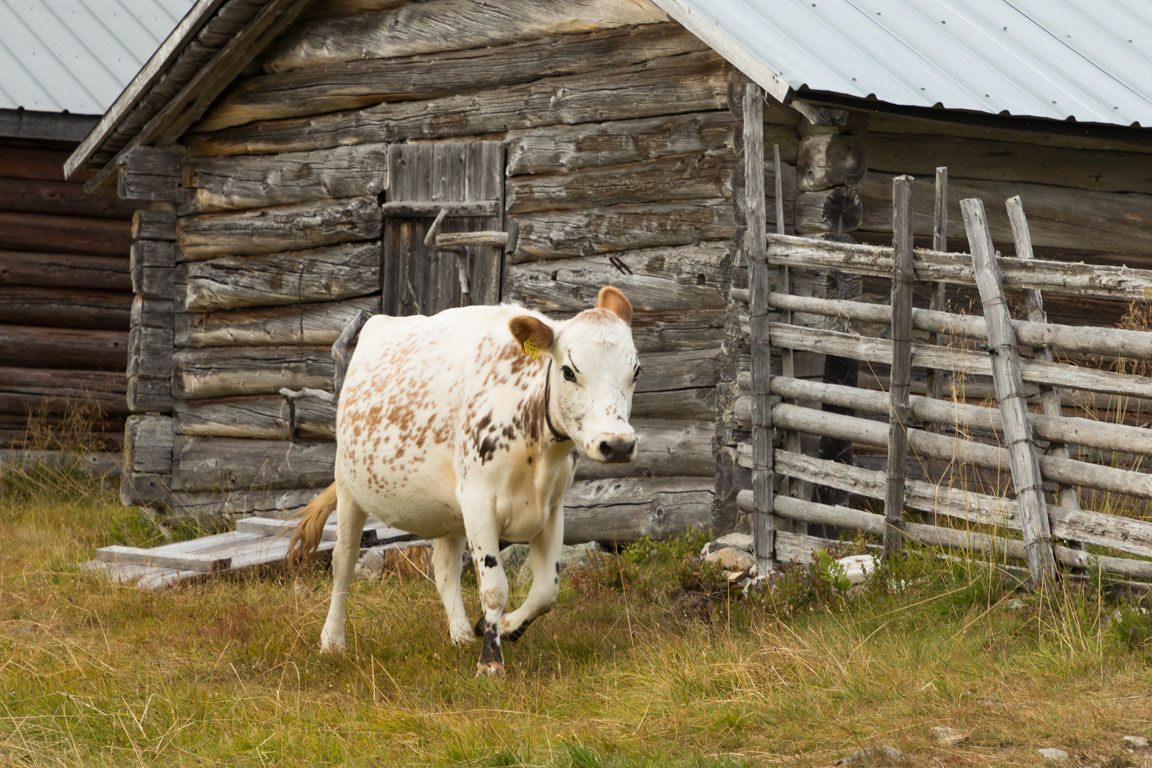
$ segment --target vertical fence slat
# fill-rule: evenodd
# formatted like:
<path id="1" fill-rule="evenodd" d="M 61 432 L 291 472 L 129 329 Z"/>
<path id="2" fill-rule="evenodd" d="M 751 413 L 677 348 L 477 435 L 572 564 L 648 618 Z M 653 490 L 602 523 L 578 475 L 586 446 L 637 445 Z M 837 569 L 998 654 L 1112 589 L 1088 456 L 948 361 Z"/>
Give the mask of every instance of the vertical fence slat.
<path id="1" fill-rule="evenodd" d="M 948 221 L 947 198 L 948 167 L 937 167 L 935 171 L 935 199 L 933 233 L 933 250 L 946 253 L 948 244 L 947 229 Z M 931 370 L 928 379 L 930 397 L 937 400 L 942 398 L 945 374 L 944 370 Z M 936 282 L 930 300 L 930 309 L 941 311 L 945 310 L 945 282 Z M 938 333 L 935 337 L 935 344 L 940 345 L 947 345 L 946 334 Z"/>
<path id="2" fill-rule="evenodd" d="M 1017 258 L 1029 260 L 1034 258 L 1030 234 L 1020 196 L 1015 196 L 1005 202 L 1013 233 Z M 1024 304 L 1027 320 L 1042 323 L 1047 322 L 1041 291 L 1027 288 L 1024 292 Z M 1042 386 L 1039 393 L 1042 411 L 1046 415 L 1058 417 L 1063 415 L 1060 395 L 1058 388 Z M 1073 486 L 1066 485 L 1061 487 L 1058 496 L 1062 508 L 1073 510 L 1080 510 L 1077 489 Z M 1070 455 L 1066 445 L 1062 442 L 1050 442 L 1049 453 L 1066 458 Z M 1037 359 L 1047 362 L 1053 361 L 1053 353 L 1048 347 L 1037 348 L 1034 355 Z"/>
<path id="3" fill-rule="evenodd" d="M 892 323 L 892 354 L 890 378 L 890 397 L 891 407 L 887 462 L 887 490 L 885 500 L 886 527 L 884 539 L 885 551 L 892 551 L 901 547 L 905 497 L 905 479 L 908 445 L 906 430 L 909 412 L 909 397 L 912 349 L 912 298 L 914 278 L 912 212 L 911 208 L 912 176 L 901 176 L 893 179 L 893 235 L 894 255 L 891 297 Z"/>
<path id="4" fill-rule="evenodd" d="M 755 83 L 746 83 L 743 104 L 743 132 L 746 208 L 746 244 L 750 276 L 750 318 L 752 369 L 753 423 L 753 488 L 755 509 L 753 529 L 755 555 L 762 570 L 768 570 L 774 559 L 773 482 L 772 445 L 773 441 L 770 396 L 770 347 L 768 305 L 770 286 L 767 260 L 764 146 L 763 141 L 763 90 Z"/>
<path id="5" fill-rule="evenodd" d="M 1027 560 L 1033 583 L 1037 585 L 1056 578 L 1056 567 L 1040 472 L 1021 378 L 1016 340 L 983 204 L 979 199 L 968 199 L 960 202 L 972 257 L 976 280 L 988 329 L 989 349 L 992 359 L 994 385 L 1002 416 L 1005 438 L 1010 454 L 1012 478 L 1017 497 Z"/>

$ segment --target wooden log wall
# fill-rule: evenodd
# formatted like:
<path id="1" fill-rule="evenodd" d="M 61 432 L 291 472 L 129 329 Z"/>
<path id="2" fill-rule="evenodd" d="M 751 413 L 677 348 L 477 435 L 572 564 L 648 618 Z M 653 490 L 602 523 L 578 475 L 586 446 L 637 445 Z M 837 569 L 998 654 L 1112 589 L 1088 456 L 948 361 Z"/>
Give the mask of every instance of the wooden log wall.
<path id="1" fill-rule="evenodd" d="M 52 433 L 66 441 L 75 439 L 63 425 L 78 407 L 91 414 L 92 439 L 102 449 L 114 450 L 120 447 L 127 410 L 124 398 L 132 288 L 129 260 L 131 206 L 120 201 L 90 196 L 83 191 L 83 182 L 90 174 L 65 182 L 62 167 L 72 148 L 45 144 L 13 143 L 0 146 L 0 448 L 24 447 L 29 439 L 47 442 L 37 447 L 77 447 L 55 444 Z M 34 437 L 29 431 L 29 413 L 33 416 Z"/>
<path id="2" fill-rule="evenodd" d="M 692 525 L 729 529 L 736 517 L 735 486 L 716 477 L 737 470 L 734 451 L 716 451 L 719 405 L 736 380 L 721 384 L 722 370 L 732 365 L 723 343 L 730 329 L 728 297 L 742 213 L 734 202 L 740 179 L 733 92 L 743 85 L 724 60 L 646 1 L 515 3 L 515 12 L 462 1 L 327 0 L 280 38 L 263 60 L 263 70 L 234 83 L 180 142 L 189 150 L 179 180 L 172 370 L 173 422 L 171 505 L 203 510 L 205 493 L 224 489 L 235 499 L 263 487 L 295 492 L 326 484 L 333 454 L 331 405 L 297 400 L 293 421 L 279 388 L 331 388 L 332 365 L 327 348 L 348 318 L 382 300 L 380 201 L 389 199 L 389 147 L 406 142 L 502 141 L 505 145 L 504 219 L 517 234 L 504 259 L 501 296 L 564 318 L 590 305 L 603 284 L 618 285 L 633 301 L 635 337 L 645 371 L 634 399 L 634 420 L 642 438 L 638 467 L 581 466 L 570 510 L 569 539 L 619 540 L 674 534 Z M 765 134 L 784 137 L 792 149 L 783 168 L 783 215 L 791 232 L 795 189 L 795 112 L 769 103 Z M 769 220 L 775 226 L 775 199 L 769 199 Z"/>

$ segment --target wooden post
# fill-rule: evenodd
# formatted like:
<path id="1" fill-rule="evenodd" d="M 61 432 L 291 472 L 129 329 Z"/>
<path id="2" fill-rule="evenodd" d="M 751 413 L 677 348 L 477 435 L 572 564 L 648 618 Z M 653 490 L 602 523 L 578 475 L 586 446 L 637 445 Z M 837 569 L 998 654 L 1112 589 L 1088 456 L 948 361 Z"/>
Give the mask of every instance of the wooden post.
<path id="1" fill-rule="evenodd" d="M 890 378 L 890 395 L 891 409 L 886 470 L 887 476 L 887 490 L 885 498 L 885 512 L 886 524 L 884 540 L 885 551 L 891 552 L 900 548 L 903 542 L 902 531 L 905 500 L 905 478 L 908 449 L 907 423 L 910 411 L 909 402 L 912 338 L 912 295 L 915 276 L 913 258 L 913 239 L 911 197 L 913 177 L 901 176 L 893 180 L 893 234 L 894 255 L 891 297 L 892 323 L 892 354 Z"/>
<path id="2" fill-rule="evenodd" d="M 1020 196 L 1014 196 L 1005 202 L 1013 234 L 1017 258 L 1030 261 L 1034 258 L 1030 234 Z M 1034 289 L 1024 289 L 1024 304 L 1027 320 L 1037 323 L 1047 323 L 1041 291 Z M 1060 418 L 1063 414 L 1059 389 L 1041 385 L 1039 393 L 1042 411 L 1045 415 Z M 1077 487 L 1070 485 L 1063 485 L 1059 488 L 1058 497 L 1061 507 L 1068 510 L 1077 511 L 1081 509 L 1078 498 Z M 1048 453 L 1068 459 L 1071 455 L 1065 443 L 1050 440 Z M 1045 362 L 1053 362 L 1053 353 L 1049 347 L 1041 346 L 1035 350 L 1034 357 Z"/>
<path id="3" fill-rule="evenodd" d="M 1002 416 L 1005 438 L 1010 454 L 1011 471 L 1018 502 L 1026 556 L 1033 583 L 1038 586 L 1057 577 L 1049 523 L 1042 487 L 1042 480 L 1022 385 L 1016 338 L 1001 279 L 982 201 L 978 199 L 966 199 L 960 203 L 972 255 L 975 275 L 988 328 L 989 352 L 992 357 L 993 380 Z"/>
<path id="4" fill-rule="evenodd" d="M 935 174 L 935 200 L 933 234 L 933 251 L 947 252 L 947 226 L 948 222 L 947 199 L 947 167 L 937 167 Z M 945 371 L 933 369 L 929 373 L 929 396 L 936 400 L 942 398 Z M 941 281 L 935 284 L 930 303 L 930 310 L 945 311 L 945 283 Z M 940 345 L 947 345 L 947 340 L 942 332 L 935 335 L 935 344 Z"/>
<path id="5" fill-rule="evenodd" d="M 773 435 L 770 398 L 770 349 L 768 296 L 771 289 L 768 272 L 766 238 L 766 205 L 764 183 L 763 126 L 763 90 L 755 83 L 746 83 L 743 103 L 743 128 L 746 193 L 746 247 L 750 272 L 750 319 L 752 370 L 753 424 L 753 485 L 755 509 L 753 524 L 754 547 L 757 560 L 762 571 L 769 569 L 774 561 L 775 549 L 773 511 Z M 778 210 L 778 228 L 783 220 Z M 778 147 L 773 154 L 778 159 Z M 777 200 L 783 199 L 778 191 Z"/>

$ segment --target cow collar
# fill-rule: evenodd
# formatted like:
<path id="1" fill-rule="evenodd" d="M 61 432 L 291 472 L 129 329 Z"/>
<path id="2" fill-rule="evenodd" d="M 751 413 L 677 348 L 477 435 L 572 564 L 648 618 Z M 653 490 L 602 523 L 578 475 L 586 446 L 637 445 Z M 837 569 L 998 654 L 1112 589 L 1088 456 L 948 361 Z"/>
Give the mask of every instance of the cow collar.
<path id="1" fill-rule="evenodd" d="M 553 442 L 557 442 L 561 443 L 571 441 L 570 437 L 558 431 L 551 420 L 550 413 L 550 376 L 552 361 L 551 356 L 548 361 L 548 367 L 546 373 L 546 380 L 544 402 L 544 414 L 546 423 L 551 434 Z"/>

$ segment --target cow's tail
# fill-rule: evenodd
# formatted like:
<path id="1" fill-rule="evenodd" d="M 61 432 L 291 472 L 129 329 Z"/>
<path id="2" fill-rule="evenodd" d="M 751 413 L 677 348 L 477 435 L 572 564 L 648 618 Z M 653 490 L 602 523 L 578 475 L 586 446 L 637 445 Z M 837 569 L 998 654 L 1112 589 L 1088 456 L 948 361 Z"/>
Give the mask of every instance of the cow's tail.
<path id="1" fill-rule="evenodd" d="M 325 525 L 330 515 L 337 505 L 336 483 L 333 483 L 313 499 L 297 516 L 300 520 L 292 536 L 286 556 L 290 562 L 298 563 L 315 551 L 321 542 Z"/>

